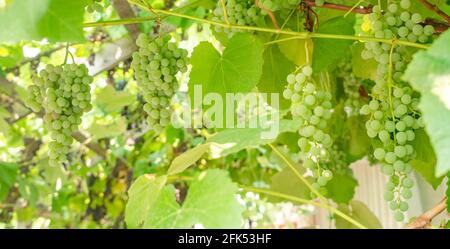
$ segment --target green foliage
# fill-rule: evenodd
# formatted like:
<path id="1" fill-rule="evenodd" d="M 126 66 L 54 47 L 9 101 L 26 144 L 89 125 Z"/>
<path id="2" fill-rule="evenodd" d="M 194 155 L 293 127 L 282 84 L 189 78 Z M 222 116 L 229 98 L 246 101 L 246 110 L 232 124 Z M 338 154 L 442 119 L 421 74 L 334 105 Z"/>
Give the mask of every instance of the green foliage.
<path id="1" fill-rule="evenodd" d="M 423 117 L 426 124 L 425 128 L 429 136 L 437 157 L 436 174 L 437 177 L 443 176 L 450 170 L 450 166 L 447 161 L 450 155 L 450 131 L 446 128 L 450 122 L 450 104 L 447 96 L 449 80 L 448 76 L 450 73 L 450 48 L 448 45 L 450 41 L 450 32 L 444 32 L 427 51 L 420 51 L 414 55 L 413 61 L 409 65 L 405 74 L 404 79 L 409 81 L 416 91 L 421 93 L 420 107 L 423 112 Z"/>
<path id="2" fill-rule="evenodd" d="M 309 189 L 294 173 L 291 168 L 286 167 L 272 177 L 271 180 L 270 190 L 283 194 L 293 196 L 304 199 L 310 199 L 310 195 L 311 191 Z M 270 197 L 269 200 L 275 202 L 284 201 L 284 199 L 277 197 Z M 305 169 L 302 167 L 296 166 L 297 171 L 304 174 Z M 312 184 L 313 180 L 308 176 L 307 180 Z"/>
<path id="3" fill-rule="evenodd" d="M 218 93 L 224 95 L 228 93 L 248 92 L 256 86 L 262 74 L 263 60 L 263 49 L 262 44 L 258 41 L 256 37 L 249 34 L 235 34 L 227 45 L 222 55 L 217 51 L 212 44 L 205 42 L 200 43 L 195 49 L 192 55 L 191 60 L 192 70 L 190 74 L 189 92 L 192 99 L 194 95 L 194 85 L 201 85 L 203 88 L 203 94 L 212 93 Z"/>
<path id="4" fill-rule="evenodd" d="M 62 41 L 79 42 L 84 40 L 82 26 L 84 9 L 86 2 L 85 0 L 74 1 L 56 0 L 42 0 L 38 1 L 32 0 L 19 0 L 14 2 L 6 7 L 0 14 L 0 22 L 9 28 L 0 30 L 1 41 L 6 42 L 16 42 L 22 40 L 39 40 L 46 38 L 51 42 Z"/>
<path id="5" fill-rule="evenodd" d="M 350 202 L 349 206 L 343 205 L 339 205 L 339 210 L 348 215 L 368 228 L 375 229 L 383 228 L 379 220 L 365 204 L 359 201 L 354 200 Z M 343 229 L 354 229 L 357 227 L 344 219 L 340 217 L 336 217 L 335 222 L 336 220 L 336 228 Z"/>
<path id="6" fill-rule="evenodd" d="M 0 162 L 0 201 L 1 201 L 6 198 L 9 192 L 10 187 L 15 183 L 16 177 L 18 173 L 18 165 L 14 163 L 10 163 Z"/>
<path id="7" fill-rule="evenodd" d="M 412 144 L 416 152 L 416 158 L 410 162 L 414 169 L 423 176 L 425 180 L 435 189 L 442 183 L 443 177 L 436 177 L 435 171 L 436 161 L 436 156 L 428 136 L 425 131 L 426 130 L 421 129 L 416 132 L 416 137 Z"/>
<path id="8" fill-rule="evenodd" d="M 132 94 L 128 92 L 124 91 L 117 91 L 110 85 L 108 85 L 103 88 L 100 91 L 96 96 L 96 101 L 98 106 L 106 113 L 118 112 L 122 110 L 122 108 L 131 104 L 135 101 Z"/>
<path id="9" fill-rule="evenodd" d="M 150 178 L 149 176 L 141 176 L 133 185 L 129 191 L 130 200 L 127 205 L 126 217 L 127 225 L 131 228 L 190 228 L 196 224 L 201 224 L 207 228 L 235 228 L 240 226 L 242 208 L 235 198 L 237 187 L 228 177 L 226 172 L 219 170 L 208 170 L 198 174 L 191 183 L 188 192 L 187 196 L 181 206 L 177 202 L 175 195 L 175 189 L 172 185 L 164 186 L 166 179 L 165 177 Z"/>
<path id="10" fill-rule="evenodd" d="M 315 72 L 317 73 L 325 69 L 334 63 L 339 59 L 345 55 L 348 49 L 353 42 L 348 40 L 320 39 L 313 39 L 314 45 L 314 51 L 312 61 L 312 65 Z M 318 32 L 326 34 L 334 34 L 338 33 L 344 35 L 354 35 L 354 28 L 353 30 L 354 23 L 354 16 L 350 16 L 346 17 L 338 17 L 328 20 L 319 27 Z"/>
<path id="11" fill-rule="evenodd" d="M 268 128 L 259 127 L 257 128 L 241 128 L 227 129 L 220 132 L 214 135 L 207 140 L 207 142 L 214 143 L 222 146 L 223 150 L 219 151 L 220 156 L 225 156 L 239 151 L 246 148 L 250 148 L 255 147 L 273 142 L 276 138 L 276 136 L 272 139 L 263 139 L 262 136 L 263 133 L 268 131 Z M 291 132 L 297 130 L 300 124 L 297 120 L 280 120 L 279 125 L 279 129 L 277 135 L 284 132 Z"/>
<path id="12" fill-rule="evenodd" d="M 358 182 L 351 174 L 347 173 L 339 172 L 339 171 L 333 174 L 333 178 L 329 181 L 326 187 L 328 192 L 327 196 L 337 203 L 349 203 L 353 199 Z"/>
<path id="13" fill-rule="evenodd" d="M 266 93 L 277 93 L 281 95 L 284 89 L 284 83 L 288 74 L 294 70 L 294 64 L 283 55 L 278 47 L 273 45 L 265 50 L 264 54 L 264 58 L 263 73 L 260 80 L 258 84 L 258 88 L 259 92 Z M 284 109 L 289 107 L 289 103 L 281 97 L 280 102 L 280 108 Z"/>

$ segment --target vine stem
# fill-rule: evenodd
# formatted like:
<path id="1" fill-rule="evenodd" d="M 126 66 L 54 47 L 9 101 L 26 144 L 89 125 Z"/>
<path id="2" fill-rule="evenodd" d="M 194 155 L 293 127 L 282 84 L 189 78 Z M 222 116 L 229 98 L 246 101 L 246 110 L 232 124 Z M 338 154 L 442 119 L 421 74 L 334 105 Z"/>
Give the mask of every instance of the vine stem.
<path id="1" fill-rule="evenodd" d="M 237 25 L 227 24 L 222 22 L 214 21 L 206 19 L 175 12 L 159 9 L 153 9 L 151 10 L 146 6 L 139 3 L 134 0 L 128 0 L 129 2 L 138 6 L 142 8 L 147 11 L 165 15 L 178 17 L 212 25 L 228 28 L 235 29 L 252 31 L 256 31 L 268 33 L 283 34 L 295 36 L 301 37 L 303 39 L 313 38 L 324 39 L 337 39 L 344 40 L 367 41 L 371 41 L 392 44 L 395 42 L 401 45 L 419 48 L 423 49 L 427 49 L 429 47 L 427 45 L 419 44 L 412 42 L 400 40 L 380 38 L 359 36 L 344 35 L 334 34 L 316 33 L 310 32 L 300 32 L 277 29 L 268 28 L 252 26 Z M 121 24 L 120 21 L 115 21 L 115 25 Z"/>
<path id="2" fill-rule="evenodd" d="M 271 144 L 269 144 L 269 146 L 277 155 L 293 172 L 300 180 L 301 181 L 316 195 L 317 195 L 322 202 L 326 202 L 326 198 L 305 179 L 302 175 L 295 167 L 285 155 L 279 151 L 276 147 Z"/>
<path id="3" fill-rule="evenodd" d="M 450 24 L 450 16 L 448 15 L 437 7 L 437 6 L 432 4 L 426 0 L 419 0 L 422 4 L 423 5 L 429 9 L 433 11 L 447 21 L 448 24 Z"/>
<path id="4" fill-rule="evenodd" d="M 228 19 L 228 15 L 226 7 L 224 0 L 220 0 L 223 11 L 224 18 L 226 23 L 229 25 L 230 24 Z"/>
<path id="5" fill-rule="evenodd" d="M 327 210 L 337 215 L 361 229 L 367 229 L 367 227 L 366 227 L 346 214 L 335 208 L 326 204 L 318 202 L 311 200 L 304 199 L 289 195 L 269 190 L 251 187 L 244 186 L 240 186 L 241 189 L 248 191 L 256 193 L 265 194 L 271 196 L 278 197 L 286 200 L 303 204 L 308 204 L 316 206 Z"/>
<path id="6" fill-rule="evenodd" d="M 404 228 L 413 229 L 424 228 L 429 225 L 433 218 L 434 218 L 441 213 L 447 208 L 447 198 L 444 198 L 442 201 L 435 206 L 418 217 Z"/>

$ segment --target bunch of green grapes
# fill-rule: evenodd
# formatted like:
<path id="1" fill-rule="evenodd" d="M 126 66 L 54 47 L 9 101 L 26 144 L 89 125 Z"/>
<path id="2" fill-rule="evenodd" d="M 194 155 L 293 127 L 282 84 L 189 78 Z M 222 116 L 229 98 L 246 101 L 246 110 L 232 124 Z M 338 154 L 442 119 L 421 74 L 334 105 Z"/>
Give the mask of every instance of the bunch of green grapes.
<path id="1" fill-rule="evenodd" d="M 317 89 L 312 78 L 312 68 L 309 66 L 304 66 L 300 72 L 288 75 L 287 80 L 288 84 L 283 93 L 283 97 L 291 101 L 291 105 L 290 109 L 293 117 L 299 120 L 302 124 L 299 130 L 300 139 L 297 141 L 300 148 L 300 155 L 306 168 L 310 169 L 316 181 L 313 186 L 321 192 L 325 194 L 326 190 L 324 187 L 333 175 L 331 171 L 321 167 L 321 165 L 327 162 L 330 157 L 329 153 L 333 143 L 331 137 L 326 131 L 328 125 L 328 121 L 332 115 L 332 102 L 331 104 L 332 95 L 328 92 Z"/>
<path id="2" fill-rule="evenodd" d="M 408 175 L 412 170 L 409 162 L 416 156 L 411 142 L 415 139 L 415 130 L 424 127 L 424 123 L 419 111 L 417 94 L 410 88 L 406 82 L 402 82 L 401 78 L 410 59 L 405 47 L 375 42 L 367 42 L 361 54 L 363 59 L 374 58 L 378 63 L 375 85 L 372 90 L 372 100 L 361 108 L 360 113 L 369 116 L 366 126 L 368 136 L 379 141 L 380 146 L 374 149 L 373 156 L 382 163 L 382 171 L 390 177 L 385 195 L 385 199 L 390 202 L 390 208 L 395 212 L 394 216 L 397 221 L 404 221 L 404 212 L 408 210 L 407 200 L 411 198 L 411 188 L 414 182 Z M 380 6 L 373 6 L 373 12 L 368 16 L 371 23 L 371 31 L 367 34 L 377 38 L 399 39 L 414 42 L 425 43 L 429 41 L 434 32 L 433 26 L 428 25 L 422 26 L 423 19 L 419 13 L 412 13 L 408 11 L 411 5 L 410 0 L 401 0 L 398 4 L 394 3 L 388 4 L 387 11 L 383 12 Z"/>
<path id="3" fill-rule="evenodd" d="M 170 42 L 170 35 L 160 36 L 153 38 L 145 34 L 140 34 L 136 43 L 139 48 L 138 52 L 134 52 L 131 66 L 135 72 L 136 78 L 146 104 L 144 106 L 144 111 L 148 114 L 147 121 L 154 131 L 159 132 L 169 124 L 172 112 L 170 103 L 173 96 L 179 87 L 179 83 L 176 77 L 177 72 L 186 72 L 188 63 L 187 50 L 179 48 L 174 42 Z"/>
<path id="4" fill-rule="evenodd" d="M 88 75 L 88 69 L 83 65 L 70 64 L 70 65 L 55 66 L 49 65 L 36 76 L 33 79 L 34 84 L 29 87 L 30 97 L 27 105 L 35 112 L 40 112 L 43 108 L 44 112 L 44 122 L 46 127 L 50 132 L 50 136 L 52 141 L 49 145 L 49 165 L 54 166 L 58 165 L 67 161 L 67 154 L 73 141 L 71 133 L 77 131 L 83 114 L 92 108 L 91 103 L 90 85 L 93 81 L 93 77 Z"/>
<path id="5" fill-rule="evenodd" d="M 365 35 L 381 38 L 391 39 L 395 38 L 412 42 L 427 43 L 434 32 L 433 26 L 429 25 L 422 26 L 423 17 L 418 13 L 412 13 L 408 11 L 410 5 L 410 0 L 401 0 L 400 4 L 392 3 L 388 5 L 387 9 L 384 13 L 379 5 L 373 6 L 373 12 L 368 16 L 371 24 L 371 30 Z M 388 65 L 392 62 L 392 77 L 395 81 L 399 81 L 407 64 L 408 57 L 406 55 L 405 47 L 396 45 L 393 49 L 391 44 L 376 42 L 367 42 L 364 49 L 361 54 L 362 59 L 374 59 L 378 62 L 377 75 L 377 81 L 381 83 L 374 89 L 378 92 L 387 89 L 382 85 L 385 83 L 388 72 Z"/>
<path id="6" fill-rule="evenodd" d="M 415 156 L 414 147 L 410 144 L 415 138 L 415 130 L 424 127 L 423 118 L 419 116 L 418 104 L 419 102 L 418 98 L 413 97 L 413 92 L 411 88 L 407 87 L 394 87 L 391 99 L 376 100 L 376 99 L 371 100 L 368 105 L 364 105 L 361 109 L 361 114 L 371 115 L 366 123 L 366 127 L 368 136 L 379 141 L 379 145 L 373 152 L 374 158 L 381 162 L 382 168 L 382 172 L 390 177 L 385 195 L 385 200 L 390 202 L 390 207 L 395 213 L 395 219 L 402 222 L 404 218 L 403 212 L 408 211 L 408 204 L 406 201 L 412 197 L 412 193 L 410 189 L 413 187 L 413 181 L 408 175 L 412 170 L 410 162 Z"/>
<path id="7" fill-rule="evenodd" d="M 86 11 L 89 13 L 98 12 L 102 12 L 104 8 L 100 3 L 103 1 L 101 0 L 91 0 L 91 1 L 86 7 Z"/>
<path id="8" fill-rule="evenodd" d="M 348 115 L 349 116 L 359 115 L 359 110 L 364 103 L 363 99 L 361 97 L 359 90 L 361 86 L 360 81 L 353 73 L 352 65 L 349 60 L 345 60 L 341 62 L 337 65 L 336 73 L 337 77 L 341 79 L 346 97 L 344 105 L 345 110 Z"/>
<path id="9" fill-rule="evenodd" d="M 260 8 L 256 6 L 254 1 L 248 0 L 224 0 L 228 20 L 230 24 L 235 25 L 240 25 L 255 26 L 257 20 L 263 13 Z M 224 12 L 222 7 L 222 3 L 218 0 L 216 7 L 213 12 L 214 17 L 211 19 L 214 21 L 225 22 Z M 225 32 L 230 36 L 239 30 L 229 29 L 216 26 L 215 29 L 216 32 Z"/>

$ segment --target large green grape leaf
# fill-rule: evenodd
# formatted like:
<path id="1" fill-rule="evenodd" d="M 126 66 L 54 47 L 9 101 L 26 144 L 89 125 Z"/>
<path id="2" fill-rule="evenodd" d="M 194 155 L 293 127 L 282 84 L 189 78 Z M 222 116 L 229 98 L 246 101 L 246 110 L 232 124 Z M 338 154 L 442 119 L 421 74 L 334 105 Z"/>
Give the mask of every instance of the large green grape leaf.
<path id="1" fill-rule="evenodd" d="M 334 63 L 347 53 L 350 45 L 354 42 L 350 40 L 346 40 L 326 39 L 318 38 L 313 40 L 314 44 L 314 48 L 313 57 L 312 63 L 314 71 L 317 73 L 325 69 L 330 65 Z M 354 31 L 353 27 L 354 25 L 355 19 L 353 15 L 346 17 L 339 17 L 328 20 L 324 23 L 320 25 L 319 29 L 316 31 L 319 33 L 330 34 L 353 35 Z"/>
<path id="2" fill-rule="evenodd" d="M 133 103 L 135 99 L 132 94 L 125 91 L 116 91 L 111 85 L 107 85 L 97 94 L 96 99 L 96 103 L 105 113 L 118 112 L 122 110 L 122 108 Z"/>
<path id="3" fill-rule="evenodd" d="M 243 93 L 248 92 L 256 86 L 262 74 L 263 60 L 263 46 L 253 35 L 246 33 L 240 33 L 233 36 L 227 45 L 222 55 L 215 49 L 211 43 L 205 42 L 201 42 L 194 50 L 191 59 L 192 70 L 190 74 L 189 89 L 189 95 L 193 98 L 195 85 L 201 85 L 203 94 L 212 93 L 218 93 L 224 96 L 227 93 Z"/>
<path id="4" fill-rule="evenodd" d="M 207 142 L 215 143 L 223 146 L 223 149 L 220 153 L 221 156 L 225 156 L 230 154 L 235 153 L 243 149 L 251 147 L 255 147 L 273 142 L 276 138 L 276 136 L 272 139 L 264 139 L 262 135 L 263 132 L 267 132 L 268 129 L 261 128 L 239 128 L 227 129 L 220 132 L 208 138 Z M 300 128 L 301 123 L 295 120 L 279 120 L 279 128 L 276 135 L 280 134 L 284 132 L 291 132 L 296 131 Z"/>
<path id="5" fill-rule="evenodd" d="M 349 206 L 344 205 L 340 205 L 338 209 L 363 225 L 368 228 L 375 229 L 383 228 L 379 220 L 365 204 L 359 201 L 354 200 L 351 201 Z M 336 223 L 336 228 L 341 229 L 353 229 L 357 228 L 356 226 L 339 216 L 336 216 L 335 225 Z"/>
<path id="6" fill-rule="evenodd" d="M 338 171 L 333 174 L 333 178 L 329 181 L 326 187 L 328 191 L 328 195 L 327 196 L 337 203 L 347 203 L 353 199 L 358 182 L 351 174 L 347 173 L 343 173 Z"/>
<path id="7" fill-rule="evenodd" d="M 8 29 L 0 29 L 0 41 L 7 42 L 16 42 L 22 40 L 40 40 L 46 38 L 51 42 L 63 41 L 78 42 L 84 40 L 82 25 L 84 14 L 84 8 L 87 2 L 86 0 L 69 1 L 65 0 L 16 0 L 0 12 L 0 22 Z"/>
<path id="8" fill-rule="evenodd" d="M 133 183 L 128 192 L 129 198 L 126 206 L 125 219 L 128 228 L 137 228 L 142 226 L 147 219 L 148 216 L 153 212 L 155 204 L 159 199 L 162 191 L 166 183 L 167 177 L 163 176 L 159 177 L 155 177 L 151 175 L 144 175 L 140 177 Z"/>
<path id="9" fill-rule="evenodd" d="M 123 117 L 121 117 L 109 124 L 103 124 L 95 122 L 91 124 L 91 126 L 87 128 L 87 131 L 92 135 L 93 139 L 100 139 L 110 137 L 116 137 L 121 135 L 126 131 L 127 125 L 127 120 Z"/>
<path id="10" fill-rule="evenodd" d="M 423 129 L 420 129 L 415 132 L 415 139 L 412 143 L 415 151 L 416 157 L 410 163 L 415 170 L 435 189 L 439 186 L 443 179 L 443 177 L 435 177 L 436 156 L 427 134 Z"/>
<path id="11" fill-rule="evenodd" d="M 201 172 L 194 178 L 190 185 L 186 199 L 180 207 L 176 200 L 176 193 L 175 188 L 171 185 L 162 188 L 160 182 L 154 183 L 160 178 L 149 178 L 143 175 L 134 183 L 129 192 L 129 201 L 126 211 L 126 220 L 128 227 L 137 228 L 190 228 L 196 224 L 201 224 L 206 228 L 236 228 L 240 227 L 241 219 L 241 214 L 244 208 L 237 202 L 236 195 L 238 188 L 230 179 L 226 171 L 215 169 Z"/>
<path id="12" fill-rule="evenodd" d="M 295 70 L 295 65 L 283 55 L 280 51 L 277 46 L 272 46 L 266 49 L 264 53 L 264 60 L 263 73 L 260 81 L 258 87 L 259 92 L 266 93 L 278 93 L 280 97 L 280 104 L 279 108 L 285 109 L 289 107 L 289 101 L 288 101 L 282 97 L 282 93 L 284 90 L 287 83 L 287 76 Z"/>
<path id="13" fill-rule="evenodd" d="M 10 187 L 15 183 L 17 174 L 18 174 L 18 165 L 13 163 L 10 163 L 0 162 L 0 201 L 7 197 Z"/>
<path id="14" fill-rule="evenodd" d="M 304 199 L 310 199 L 311 197 L 309 188 L 301 181 L 289 167 L 285 167 L 271 178 L 271 182 L 270 189 L 273 191 L 287 195 L 293 196 Z M 285 201 L 285 199 L 270 196 L 269 200 L 273 202 Z M 303 167 L 296 166 L 297 171 L 303 174 L 305 170 Z M 312 185 L 312 178 L 308 177 L 307 179 Z"/>
<path id="15" fill-rule="evenodd" d="M 450 169 L 450 164 L 447 162 L 450 157 L 450 130 L 447 128 L 450 121 L 450 32 L 447 31 L 438 38 L 428 50 L 419 52 L 415 54 L 404 75 L 404 79 L 410 83 L 416 91 L 421 92 L 421 98 L 419 106 L 423 113 L 423 117 L 426 124 L 425 128 L 430 139 L 437 157 L 436 174 L 437 177 L 445 175 Z"/>

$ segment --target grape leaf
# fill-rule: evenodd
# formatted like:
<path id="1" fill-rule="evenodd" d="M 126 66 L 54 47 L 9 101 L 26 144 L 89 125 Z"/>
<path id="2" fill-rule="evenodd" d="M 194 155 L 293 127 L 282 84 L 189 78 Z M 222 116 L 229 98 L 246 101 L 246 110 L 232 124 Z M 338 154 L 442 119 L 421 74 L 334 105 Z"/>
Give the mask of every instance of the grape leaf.
<path id="1" fill-rule="evenodd" d="M 354 42 L 350 40 L 322 39 L 323 38 L 317 39 L 313 39 L 314 44 L 313 61 L 312 65 L 315 72 L 317 73 L 325 69 L 330 65 L 334 63 L 346 54 L 350 45 Z M 347 17 L 339 17 L 328 20 L 320 26 L 317 32 L 327 34 L 331 34 L 354 35 L 354 30 L 353 28 L 355 20 L 354 15 Z"/>
<path id="2" fill-rule="evenodd" d="M 235 128 L 233 129 L 227 129 L 220 132 L 208 138 L 207 142 L 215 143 L 223 146 L 225 148 L 220 153 L 220 155 L 225 156 L 230 154 L 235 153 L 245 148 L 255 147 L 273 142 L 277 138 L 269 139 L 263 139 L 261 134 L 269 129 L 261 128 Z M 290 132 L 297 131 L 301 123 L 295 120 L 279 120 L 279 129 L 276 134 L 279 134 L 285 132 Z"/>
<path id="3" fill-rule="evenodd" d="M 289 40 L 278 42 L 278 46 L 281 52 L 287 58 L 298 66 L 302 66 L 306 64 L 308 60 L 307 58 L 311 58 L 313 50 L 313 43 L 311 39 L 296 39 L 294 40 Z M 280 35 L 278 39 L 282 40 L 283 39 L 290 38 L 290 36 L 286 35 Z M 308 56 L 306 52 L 306 51 L 308 51 Z"/>
<path id="4" fill-rule="evenodd" d="M 264 60 L 263 73 L 260 81 L 258 87 L 259 92 L 266 93 L 278 93 L 281 97 L 287 83 L 287 76 L 295 70 L 295 65 L 284 56 L 280 51 L 277 46 L 272 46 L 266 49 L 264 53 Z M 288 101 L 282 97 L 279 98 L 280 102 L 280 108 L 284 109 L 289 107 L 290 105 L 289 101 Z"/>
<path id="5" fill-rule="evenodd" d="M 208 151 L 210 147 L 210 143 L 205 143 L 207 144 L 201 144 L 194 148 L 189 150 L 178 156 L 173 160 L 170 166 L 167 174 L 170 175 L 178 174 L 195 163 L 198 160 Z"/>
<path id="6" fill-rule="evenodd" d="M 333 177 L 326 186 L 328 193 L 327 197 L 331 198 L 331 199 L 337 203 L 348 203 L 354 198 L 355 190 L 358 185 L 357 181 L 351 174 L 347 173 L 343 173 L 338 171 L 339 172 L 334 172 Z"/>
<path id="7" fill-rule="evenodd" d="M 100 139 L 110 137 L 114 137 L 118 136 L 122 134 L 126 131 L 127 126 L 127 122 L 125 118 L 124 117 L 120 117 L 112 123 L 110 124 L 100 124 L 95 122 L 91 124 L 91 125 L 87 130 L 93 137 L 93 139 Z"/>
<path id="8" fill-rule="evenodd" d="M 375 229 L 383 228 L 380 222 L 378 219 L 366 205 L 362 202 L 355 200 L 351 201 L 349 206 L 344 205 L 340 205 L 338 209 L 363 225 L 368 228 Z M 341 229 L 353 229 L 358 228 L 346 220 L 339 216 L 336 216 L 336 228 Z"/>
<path id="9" fill-rule="evenodd" d="M 135 101 L 133 95 L 125 91 L 116 91 L 111 85 L 107 85 L 97 94 L 96 99 L 97 104 L 105 113 L 118 112 L 122 110 L 122 108 L 131 104 Z"/>
<path id="10" fill-rule="evenodd" d="M 0 29 L 0 40 L 6 42 L 17 42 L 23 40 L 41 40 L 46 38 L 51 42 L 64 41 L 79 42 L 84 40 L 82 25 L 84 14 L 84 8 L 86 4 L 86 0 L 71 1 L 61 0 L 22 0 L 15 1 L 0 12 L 0 22 L 9 29 Z"/>
<path id="11" fill-rule="evenodd" d="M 161 187 L 162 180 L 157 183 L 154 182 L 160 178 L 150 178 L 142 175 L 130 189 L 129 194 L 129 201 L 135 205 L 128 204 L 126 211 L 126 221 L 128 226 L 132 228 L 190 228 L 196 224 L 201 224 L 206 228 L 235 228 L 240 227 L 241 219 L 241 215 L 243 208 L 237 201 L 236 197 L 237 187 L 230 179 L 226 171 L 216 169 L 212 169 L 199 173 L 191 183 L 185 200 L 181 206 L 177 203 L 175 189 L 172 185 Z"/>
<path id="12" fill-rule="evenodd" d="M 165 185 L 167 178 L 166 176 L 157 177 L 150 175 L 143 175 L 136 180 L 131 186 L 128 192 L 129 198 L 126 206 L 125 219 L 128 228 L 137 228 L 141 226 L 145 222 L 147 218 L 151 213 L 154 208 L 155 203 L 158 201 L 161 192 Z"/>
<path id="13" fill-rule="evenodd" d="M 271 178 L 271 182 L 270 189 L 275 192 L 297 197 L 304 199 L 310 199 L 310 191 L 308 187 L 301 181 L 289 167 L 285 167 Z M 285 199 L 270 196 L 268 201 L 276 202 L 285 201 Z M 296 166 L 297 171 L 303 174 L 305 170 L 303 167 Z M 307 180 L 312 184 L 312 178 L 308 177 Z"/>
<path id="14" fill-rule="evenodd" d="M 18 173 L 18 165 L 13 163 L 0 162 L 0 201 L 7 197 L 10 187 L 15 183 L 16 177 Z"/>
<path id="15" fill-rule="evenodd" d="M 450 45 L 450 32 L 446 32 L 441 35 L 427 51 L 420 51 L 414 55 L 412 62 L 408 66 L 403 78 L 409 82 L 415 90 L 421 93 L 421 98 L 419 106 L 423 113 L 423 117 L 426 124 L 425 128 L 429 136 L 437 158 L 437 163 L 435 173 L 437 177 L 445 175 L 450 169 L 450 164 L 447 163 L 450 156 L 450 131 L 447 126 L 450 122 L 450 98 L 448 97 L 450 93 Z"/>
<path id="16" fill-rule="evenodd" d="M 364 43 L 356 43 L 352 48 L 352 66 L 353 72 L 355 76 L 364 79 L 370 79 L 375 80 L 377 72 L 377 67 L 378 63 L 373 59 L 365 60 L 361 57 L 361 53 L 364 48 Z"/>
<path id="17" fill-rule="evenodd" d="M 415 170 L 435 189 L 442 183 L 443 177 L 436 177 L 435 174 L 436 156 L 431 144 L 428 136 L 423 128 L 415 131 L 415 138 L 411 144 L 414 148 L 416 156 L 410 163 Z"/>
<path id="18" fill-rule="evenodd" d="M 263 48 L 261 43 L 253 35 L 246 33 L 241 33 L 233 36 L 229 42 L 222 55 L 215 49 L 211 43 L 205 42 L 201 42 L 194 50 L 191 59 L 192 70 L 190 74 L 189 89 L 189 93 L 192 100 L 194 96 L 194 85 L 201 85 L 203 94 L 212 93 L 218 93 L 224 95 L 228 93 L 248 92 L 254 88 L 258 82 L 262 74 L 263 58 Z"/>

